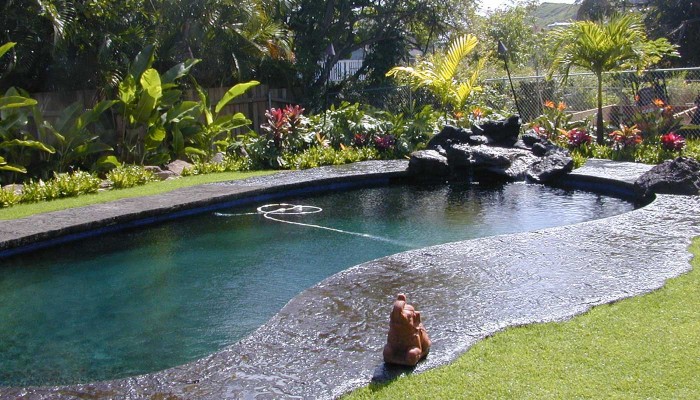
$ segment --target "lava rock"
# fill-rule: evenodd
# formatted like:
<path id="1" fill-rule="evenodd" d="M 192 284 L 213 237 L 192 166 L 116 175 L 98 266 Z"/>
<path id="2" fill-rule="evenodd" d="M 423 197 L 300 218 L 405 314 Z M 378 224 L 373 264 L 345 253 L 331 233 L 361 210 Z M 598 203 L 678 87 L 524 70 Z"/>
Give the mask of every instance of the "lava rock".
<path id="1" fill-rule="evenodd" d="M 517 142 L 520 130 L 520 118 L 516 114 L 504 120 L 488 121 L 479 125 L 474 125 L 472 129 L 473 133 L 487 137 L 490 145 L 504 147 L 511 147 Z"/>
<path id="2" fill-rule="evenodd" d="M 484 145 L 476 146 L 458 145 L 450 147 L 447 157 L 449 165 L 456 168 L 463 168 L 467 167 L 476 173 L 487 172 L 511 180 L 523 180 L 530 165 L 540 160 L 529 151 L 515 148 L 509 148 L 495 147 Z"/>
<path id="3" fill-rule="evenodd" d="M 442 177 L 450 175 L 450 168 L 446 157 L 436 150 L 422 150 L 412 153 L 409 161 L 408 172 L 413 175 L 432 177 Z"/>
<path id="4" fill-rule="evenodd" d="M 487 137 L 482 135 L 470 135 L 468 140 L 468 144 L 476 146 L 480 145 L 484 145 L 488 143 L 488 141 L 489 141 Z"/>
<path id="5" fill-rule="evenodd" d="M 449 125 L 446 125 L 441 131 L 430 139 L 426 146 L 426 149 L 431 150 L 437 150 L 440 148 L 447 150 L 451 145 L 469 143 L 471 132 L 468 130 Z"/>
<path id="6" fill-rule="evenodd" d="M 556 145 L 548 140 L 547 141 L 536 143 L 532 146 L 531 150 L 533 154 L 539 157 L 544 157 L 549 154 L 554 153 L 562 153 L 567 156 L 569 155 L 569 151 L 561 147 Z"/>
<path id="7" fill-rule="evenodd" d="M 524 144 L 528 147 L 532 148 L 535 144 L 543 142 L 542 137 L 539 135 L 533 130 L 529 130 L 523 134 L 521 138 Z"/>
<path id="8" fill-rule="evenodd" d="M 538 162 L 539 158 L 533 155 L 531 152 L 522 150 L 516 151 L 518 149 L 512 149 L 508 156 L 510 160 L 510 166 L 503 171 L 492 168 L 489 171 L 502 176 L 511 181 L 520 181 L 525 179 L 528 170 L 534 163 Z"/>
<path id="9" fill-rule="evenodd" d="M 532 164 L 528 169 L 526 173 L 527 180 L 537 183 L 543 183 L 551 181 L 573 170 L 574 163 L 572 158 L 563 152 L 552 151 L 539 161 Z"/>
<path id="10" fill-rule="evenodd" d="M 639 177 L 635 183 L 635 192 L 639 195 L 646 197 L 655 193 L 664 194 L 689 195 L 696 195 L 700 194 L 700 162 L 694 159 L 685 157 L 679 157 L 674 160 L 668 160 L 654 167 Z"/>
<path id="11" fill-rule="evenodd" d="M 547 148 L 546 144 L 539 142 L 541 143 L 535 143 L 531 148 L 532 153 L 537 156 L 539 157 L 543 157 L 548 151 L 548 146 Z"/>

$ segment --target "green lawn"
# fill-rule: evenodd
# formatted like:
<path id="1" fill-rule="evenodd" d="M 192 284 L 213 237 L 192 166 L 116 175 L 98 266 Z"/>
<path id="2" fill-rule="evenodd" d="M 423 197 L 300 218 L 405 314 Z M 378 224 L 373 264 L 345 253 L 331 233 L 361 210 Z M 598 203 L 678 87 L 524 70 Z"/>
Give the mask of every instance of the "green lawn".
<path id="1" fill-rule="evenodd" d="M 214 182 L 227 181 L 274 173 L 274 171 L 255 171 L 253 172 L 234 172 L 216 173 L 184 177 L 177 179 L 150 183 L 146 185 L 126 189 L 105 191 L 94 194 L 30 204 L 22 204 L 7 208 L 0 208 L 0 220 L 9 220 L 24 217 L 35 214 L 107 202 L 119 199 L 152 195 L 171 191 L 179 188 Z"/>
<path id="2" fill-rule="evenodd" d="M 503 399 L 572 399 L 577 398 L 616 399 L 700 399 L 700 267 L 700 237 L 689 248 L 694 255 L 692 272 L 668 281 L 665 287 L 650 294 L 596 307 L 584 314 L 566 322 L 540 324 L 510 328 L 478 343 L 453 364 L 424 373 L 400 378 L 385 386 L 373 385 L 350 394 L 346 399 Z"/>

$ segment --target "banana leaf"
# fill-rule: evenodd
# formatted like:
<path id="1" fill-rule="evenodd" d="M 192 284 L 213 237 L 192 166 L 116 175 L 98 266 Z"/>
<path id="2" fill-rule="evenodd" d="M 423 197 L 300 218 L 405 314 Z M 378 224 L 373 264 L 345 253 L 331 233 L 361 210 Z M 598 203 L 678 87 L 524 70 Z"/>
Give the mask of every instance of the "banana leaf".
<path id="1" fill-rule="evenodd" d="M 219 113 L 221 109 L 227 105 L 230 101 L 246 92 L 250 88 L 256 86 L 260 84 L 260 82 L 254 80 L 249 82 L 237 84 L 228 90 L 217 104 L 215 108 L 215 113 Z"/>

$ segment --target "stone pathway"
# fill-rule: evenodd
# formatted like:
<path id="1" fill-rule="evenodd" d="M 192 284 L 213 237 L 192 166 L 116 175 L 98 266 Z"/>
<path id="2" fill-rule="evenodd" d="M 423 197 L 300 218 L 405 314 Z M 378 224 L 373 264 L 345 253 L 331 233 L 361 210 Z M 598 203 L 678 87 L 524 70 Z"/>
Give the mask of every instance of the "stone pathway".
<path id="1" fill-rule="evenodd" d="M 386 339 L 388 315 L 395 294 L 405 292 L 420 311 L 433 343 L 430 356 L 416 368 L 418 372 L 450 362 L 480 339 L 510 325 L 566 319 L 597 305 L 648 292 L 661 287 L 667 279 L 680 275 L 690 269 L 687 247 L 694 236 L 700 235 L 700 197 L 660 195 L 649 205 L 628 213 L 596 221 L 520 234 L 505 235 L 447 244 L 401 253 L 362 264 L 328 278 L 294 298 L 272 319 L 246 339 L 206 358 L 168 370 L 126 379 L 65 387 L 0 388 L 0 397 L 33 399 L 56 398 L 190 398 L 194 399 L 251 398 L 332 398 L 376 379 L 385 379 L 407 371 L 386 369 L 382 362 L 382 348 Z M 299 188 L 318 179 L 358 179 L 362 169 L 381 175 L 374 167 L 388 168 L 391 174 L 401 174 L 401 164 L 356 165 L 349 170 L 328 169 L 280 174 L 237 183 L 215 185 L 216 189 L 206 188 L 228 200 L 251 188 L 255 194 L 266 193 L 277 185 Z M 570 180 L 578 184 L 594 182 L 628 186 L 646 167 L 635 164 L 592 161 Z M 20 229 L 7 229 L 7 221 L 0 224 L 0 241 L 23 236 Z"/>

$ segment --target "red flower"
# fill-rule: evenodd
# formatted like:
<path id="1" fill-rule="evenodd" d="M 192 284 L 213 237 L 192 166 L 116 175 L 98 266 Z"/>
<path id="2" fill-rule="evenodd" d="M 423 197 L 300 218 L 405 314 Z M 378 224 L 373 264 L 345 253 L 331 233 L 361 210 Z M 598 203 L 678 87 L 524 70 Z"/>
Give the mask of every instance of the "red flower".
<path id="1" fill-rule="evenodd" d="M 661 142 L 664 149 L 674 151 L 678 151 L 682 150 L 685 146 L 685 141 L 684 137 L 674 132 L 669 133 L 661 136 Z"/>

